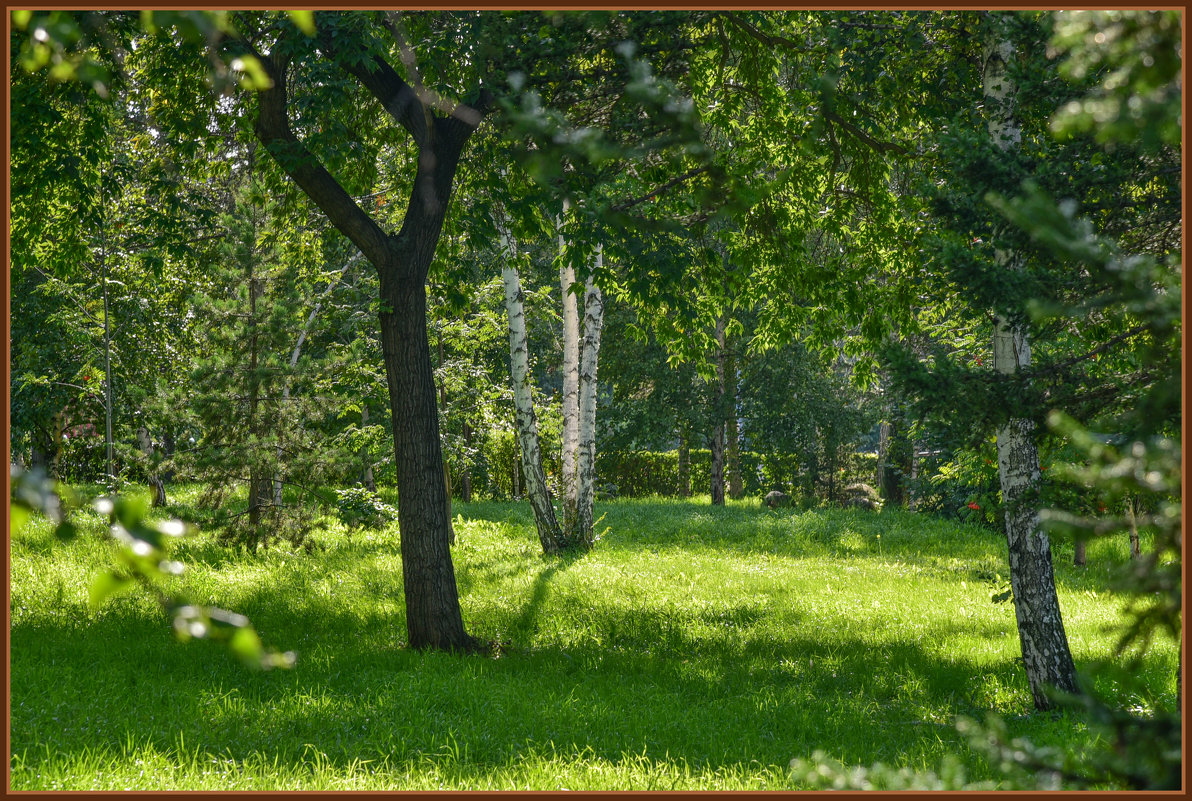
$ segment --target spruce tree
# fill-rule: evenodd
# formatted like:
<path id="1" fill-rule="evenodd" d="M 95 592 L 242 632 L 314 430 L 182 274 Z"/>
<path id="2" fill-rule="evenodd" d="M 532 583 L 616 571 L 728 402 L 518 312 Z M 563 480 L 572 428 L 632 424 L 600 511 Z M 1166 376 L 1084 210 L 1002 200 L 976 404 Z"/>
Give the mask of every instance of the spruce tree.
<path id="1" fill-rule="evenodd" d="M 310 517 L 307 501 L 340 460 L 313 423 L 322 415 L 319 398 L 310 391 L 318 379 L 311 358 L 292 358 L 308 312 L 302 290 L 300 259 L 287 258 L 277 226 L 277 205 L 255 176 L 236 189 L 220 222 L 226 236 L 207 289 L 196 297 L 196 307 L 207 321 L 205 355 L 197 361 L 190 376 L 189 422 L 200 432 L 195 445 L 181 459 L 184 469 L 207 486 L 203 504 L 217 510 L 221 541 L 254 549 L 283 537 L 296 545 L 304 540 Z M 327 373 L 334 365 L 320 360 L 317 371 Z"/>

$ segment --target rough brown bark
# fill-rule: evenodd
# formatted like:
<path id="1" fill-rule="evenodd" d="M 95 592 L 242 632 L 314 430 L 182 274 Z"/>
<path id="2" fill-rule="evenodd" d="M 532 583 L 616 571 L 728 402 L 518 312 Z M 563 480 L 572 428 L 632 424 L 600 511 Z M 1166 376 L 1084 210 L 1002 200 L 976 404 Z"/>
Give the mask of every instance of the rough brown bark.
<path id="1" fill-rule="evenodd" d="M 381 290 L 384 309 L 380 315 L 382 348 L 388 380 L 395 444 L 397 481 L 399 496 L 398 512 L 409 645 L 415 648 L 436 648 L 446 650 L 471 650 L 476 644 L 464 629 L 451 557 L 446 495 L 433 374 L 426 328 L 425 289 L 421 279 L 401 281 L 383 278 Z"/>
<path id="2" fill-rule="evenodd" d="M 392 235 L 383 230 L 355 201 L 294 134 L 289 124 L 287 78 L 294 45 L 303 46 L 292 34 L 283 32 L 267 57 L 256 52 L 273 85 L 258 92 L 259 105 L 255 134 L 279 165 L 375 267 L 380 279 L 380 329 L 393 423 L 408 643 L 411 647 L 474 651 L 480 645 L 464 631 L 449 546 L 450 532 L 434 382 L 426 324 L 425 284 L 447 211 L 452 185 L 463 149 L 493 100 L 486 92 L 473 107 L 460 103 L 446 117 L 425 103 L 379 55 L 364 63 L 347 57 L 339 62 L 342 69 L 356 77 L 409 135 L 419 150 L 408 203 L 400 230 Z M 323 40 L 319 48 L 333 56 L 350 42 Z"/>

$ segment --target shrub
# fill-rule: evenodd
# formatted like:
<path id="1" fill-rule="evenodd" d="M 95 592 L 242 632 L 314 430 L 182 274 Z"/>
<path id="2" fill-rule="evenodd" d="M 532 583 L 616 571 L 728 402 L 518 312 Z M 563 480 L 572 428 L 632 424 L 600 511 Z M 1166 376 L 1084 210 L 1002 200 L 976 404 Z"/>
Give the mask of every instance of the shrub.
<path id="1" fill-rule="evenodd" d="M 336 490 L 337 500 L 337 510 L 339 518 L 349 528 L 361 527 L 378 529 L 397 519 L 397 511 L 386 503 L 375 493 L 363 487 Z"/>

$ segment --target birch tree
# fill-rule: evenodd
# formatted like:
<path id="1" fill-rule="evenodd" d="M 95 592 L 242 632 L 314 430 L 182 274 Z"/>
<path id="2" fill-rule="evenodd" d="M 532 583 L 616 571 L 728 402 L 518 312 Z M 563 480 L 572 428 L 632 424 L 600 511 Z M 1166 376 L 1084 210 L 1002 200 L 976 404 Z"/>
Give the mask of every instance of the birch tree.
<path id="1" fill-rule="evenodd" d="M 497 219 L 501 249 L 502 263 L 501 267 L 508 321 L 510 364 L 518 441 L 521 452 L 527 495 L 533 509 L 537 531 L 544 553 L 555 553 L 563 548 L 563 538 L 543 469 L 529 369 L 529 349 L 524 310 L 524 296 L 517 267 L 517 245 L 510 232 L 506 221 Z"/>
<path id="2" fill-rule="evenodd" d="M 1005 528 L 1009 549 L 1010 577 L 1024 665 L 1036 707 L 1042 709 L 1051 708 L 1050 690 L 1078 693 L 1074 666 L 1065 631 L 1055 587 L 1050 542 L 1040 523 L 1037 495 L 1041 475 L 1033 420 L 1014 416 L 997 433 L 999 479 L 1005 510 Z M 1015 87 L 1006 67 L 1016 53 L 1000 15 L 993 18 L 984 55 L 983 94 L 988 113 L 988 133 L 996 149 L 1007 151 L 1018 147 L 1022 131 L 1014 115 Z M 1031 350 L 1026 326 L 1000 312 L 994 316 L 993 353 L 995 371 L 1008 376 L 1031 368 Z M 996 257 L 1006 271 L 1020 270 L 1015 254 L 1000 249 Z"/>

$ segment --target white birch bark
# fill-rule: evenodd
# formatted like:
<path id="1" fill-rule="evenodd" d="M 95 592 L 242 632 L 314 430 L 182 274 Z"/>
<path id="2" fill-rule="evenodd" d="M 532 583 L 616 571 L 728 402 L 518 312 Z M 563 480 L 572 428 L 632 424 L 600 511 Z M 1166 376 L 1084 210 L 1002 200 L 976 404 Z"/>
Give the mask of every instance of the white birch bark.
<path id="1" fill-rule="evenodd" d="M 528 341 L 524 313 L 524 297 L 515 263 L 516 247 L 509 233 L 498 227 L 504 261 L 502 271 L 508 320 L 512 385 L 514 392 L 516 426 L 527 492 L 534 514 L 540 540 L 545 553 L 557 552 L 562 538 L 543 470 L 529 375 Z M 516 464 L 514 482 L 516 487 Z"/>
<path id="2" fill-rule="evenodd" d="M 576 280 L 574 268 L 565 262 L 566 241 L 562 232 L 569 205 L 568 201 L 564 199 L 562 213 L 558 220 L 559 277 L 562 296 L 563 345 L 562 434 L 562 450 L 561 457 L 562 477 L 560 485 L 564 530 L 573 531 L 576 518 L 578 495 L 577 472 L 577 458 L 579 443 L 580 324 L 577 295 L 570 290 Z"/>
<path id="3" fill-rule="evenodd" d="M 1078 693 L 1073 664 L 1056 594 L 1049 538 L 1041 527 L 1036 497 L 1040 474 L 1034 421 L 1024 418 L 1012 418 L 997 433 L 999 477 L 1004 507 L 1011 582 L 1024 665 L 1037 709 L 1050 708 L 1053 703 L 1047 694 L 1049 689 Z M 1019 147 L 1022 132 L 1013 112 L 1015 88 L 1006 68 L 1015 51 L 1006 34 L 993 32 L 986 49 L 983 76 L 983 92 L 989 115 L 988 132 L 996 148 L 1005 151 Z M 994 319 L 993 351 L 995 371 L 1008 376 L 1031 365 L 1030 346 L 1025 328 L 999 315 Z M 997 251 L 998 260 L 1006 270 L 1021 269 L 1013 254 Z"/>
<path id="4" fill-rule="evenodd" d="M 602 331 L 604 303 L 600 289 L 590 275 L 586 281 L 585 300 L 585 311 L 578 393 L 578 449 L 576 463 L 576 520 L 573 538 L 589 547 L 593 542 L 593 506 L 595 494 L 595 448 L 598 358 Z M 595 268 L 598 272 L 603 266 L 602 248 L 598 246 L 595 255 Z"/>

